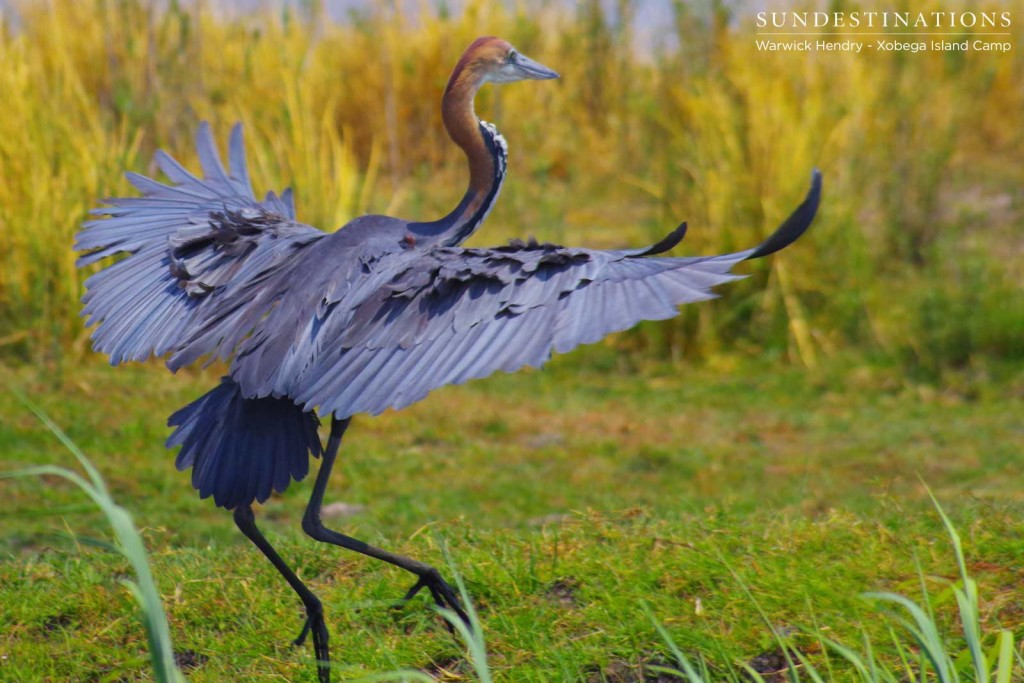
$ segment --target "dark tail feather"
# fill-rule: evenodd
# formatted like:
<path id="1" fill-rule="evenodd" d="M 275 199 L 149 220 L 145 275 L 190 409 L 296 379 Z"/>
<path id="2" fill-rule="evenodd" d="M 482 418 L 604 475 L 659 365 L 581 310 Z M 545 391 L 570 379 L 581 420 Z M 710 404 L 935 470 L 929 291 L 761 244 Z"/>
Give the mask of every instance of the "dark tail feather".
<path id="1" fill-rule="evenodd" d="M 192 466 L 192 483 L 203 499 L 212 495 L 217 505 L 229 509 L 267 500 L 272 491 L 283 492 L 292 480 L 301 481 L 309 472 L 309 453 L 318 458 L 321 454 L 321 445 L 317 431 L 319 420 L 314 412 L 304 412 L 301 407 L 284 398 L 244 399 L 235 381 L 225 376 L 219 386 L 173 414 L 168 421 L 169 426 L 177 427 L 165 443 L 168 448 L 182 446 L 175 462 L 180 471 Z"/>
<path id="2" fill-rule="evenodd" d="M 822 185 L 822 176 L 817 168 L 812 173 L 812 181 L 810 189 L 801 205 L 781 224 L 778 229 L 760 245 L 754 249 L 746 259 L 760 258 L 774 253 L 786 247 L 802 235 L 810 226 L 816 214 L 819 205 Z"/>

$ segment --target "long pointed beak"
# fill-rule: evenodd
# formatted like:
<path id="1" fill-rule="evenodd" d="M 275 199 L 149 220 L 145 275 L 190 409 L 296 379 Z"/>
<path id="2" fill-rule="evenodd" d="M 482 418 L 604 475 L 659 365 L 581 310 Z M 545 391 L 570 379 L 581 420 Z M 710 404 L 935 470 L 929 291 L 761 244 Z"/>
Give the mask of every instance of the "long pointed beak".
<path id="1" fill-rule="evenodd" d="M 545 66 L 521 54 L 517 53 L 514 59 L 515 71 L 522 79 L 545 80 L 559 78 L 559 74 Z"/>

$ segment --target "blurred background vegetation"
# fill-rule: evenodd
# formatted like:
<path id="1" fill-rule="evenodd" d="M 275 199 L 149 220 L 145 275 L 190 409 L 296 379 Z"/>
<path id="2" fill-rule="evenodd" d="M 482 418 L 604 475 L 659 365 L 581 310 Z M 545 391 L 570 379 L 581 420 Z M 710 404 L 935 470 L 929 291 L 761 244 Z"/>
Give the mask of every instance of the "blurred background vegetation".
<path id="1" fill-rule="evenodd" d="M 498 244 L 515 235 L 605 248 L 650 243 L 685 218 L 692 226 L 682 253 L 706 253 L 750 247 L 773 228 L 804 195 L 813 166 L 824 171 L 826 197 L 810 236 L 781 257 L 752 264 L 753 278 L 730 287 L 724 302 L 689 307 L 674 321 L 645 326 L 607 341 L 629 362 L 768 352 L 811 367 L 829 356 L 846 352 L 892 364 L 922 381 L 940 379 L 946 371 L 1024 358 L 1024 234 L 1020 233 L 1024 179 L 1024 54 L 950 53 L 778 54 L 756 51 L 751 12 L 738 12 L 719 0 L 673 1 L 667 47 L 640 43 L 631 20 L 638 2 L 582 0 L 574 5 L 467 1 L 459 14 L 433 4 L 353 12 L 344 22 L 327 21 L 320 3 L 304 2 L 289 10 L 226 16 L 201 3 L 156 8 L 140 0 L 15 2 L 0 28 L 0 357 L 37 362 L 74 359 L 88 353 L 88 334 L 77 315 L 83 280 L 70 247 L 77 227 L 101 197 L 132 193 L 122 176 L 126 168 L 153 175 L 152 152 L 160 146 L 195 167 L 192 138 L 199 120 L 210 119 L 223 140 L 232 121 L 245 122 L 252 175 L 259 191 L 294 186 L 301 220 L 330 230 L 364 211 L 427 219 L 447 212 L 465 190 L 464 161 L 441 127 L 438 104 L 450 67 L 477 34 L 499 34 L 563 75 L 559 82 L 484 89 L 477 113 L 497 124 L 511 145 L 511 175 L 496 209 L 473 244 Z M 952 8 L 951 0 L 915 3 L 917 11 Z"/>

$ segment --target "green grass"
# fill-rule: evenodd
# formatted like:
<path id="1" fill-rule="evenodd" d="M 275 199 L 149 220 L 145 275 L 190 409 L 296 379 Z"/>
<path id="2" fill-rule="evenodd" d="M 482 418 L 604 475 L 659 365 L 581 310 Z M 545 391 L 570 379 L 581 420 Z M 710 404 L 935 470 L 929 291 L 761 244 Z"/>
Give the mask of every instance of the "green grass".
<path id="1" fill-rule="evenodd" d="M 16 390 L 12 390 L 26 408 L 32 411 L 46 427 L 74 456 L 86 473 L 87 478 L 72 470 L 52 465 L 31 466 L 20 470 L 0 473 L 0 479 L 13 479 L 48 476 L 70 482 L 91 499 L 94 505 L 107 519 L 114 532 L 116 545 L 93 540 L 97 544 L 120 555 L 131 564 L 135 579 L 122 579 L 121 583 L 133 594 L 142 612 L 142 622 L 148 636 L 151 666 L 158 683 L 183 683 L 184 679 L 177 665 L 161 597 L 155 584 L 144 543 L 132 520 L 129 512 L 115 502 L 96 468 L 53 421 L 33 403 Z"/>
<path id="2" fill-rule="evenodd" d="M 643 602 L 682 651 L 722 672 L 778 647 L 758 608 L 776 629 L 815 632 L 858 649 L 863 628 L 885 657 L 890 625 L 878 604 L 857 597 L 867 590 L 920 596 L 919 566 L 941 629 L 956 633 L 958 570 L 920 477 L 932 488 L 963 536 L 968 568 L 978 584 L 983 632 L 1009 628 L 1021 639 L 1024 616 L 1019 602 L 1022 500 L 1018 474 L 1023 436 L 1019 420 L 1024 384 L 1019 368 L 1006 367 L 951 376 L 942 389 L 908 383 L 887 368 L 833 364 L 813 376 L 764 361 L 719 362 L 703 369 L 620 368 L 610 347 L 600 346 L 555 363 L 549 371 L 498 377 L 442 391 L 406 411 L 354 422 L 327 499 L 366 506 L 361 514 L 328 522 L 359 538 L 443 566 L 445 545 L 464 577 L 482 621 L 495 681 L 624 680 L 642 664 L 673 661 Z M 166 415 L 214 381 L 215 373 L 170 375 L 158 367 L 111 368 L 93 362 L 77 368 L 7 369 L 3 378 L 32 397 L 95 462 L 116 501 L 130 510 L 145 540 L 180 659 L 192 681 L 315 680 L 310 650 L 289 647 L 301 623 L 300 604 L 261 556 L 235 531 L 228 514 L 198 499 L 162 444 Z M 0 481 L 0 550 L 0 680 L 149 680 L 146 640 L 123 580 L 130 563 L 87 542 L 108 537 L 104 521 L 74 486 L 57 479 Z M 469 676 L 463 647 L 422 599 L 396 612 L 387 608 L 412 579 L 390 567 L 309 540 L 298 528 L 309 484 L 298 484 L 257 513 L 270 538 L 326 603 L 338 678 L 406 668 Z M 67 461 L 69 456 L 35 417 L 9 393 L 0 399 L 0 471 Z M 811 659 L 822 657 L 810 636 L 801 643 Z M 854 675 L 834 660 L 839 679 Z"/>

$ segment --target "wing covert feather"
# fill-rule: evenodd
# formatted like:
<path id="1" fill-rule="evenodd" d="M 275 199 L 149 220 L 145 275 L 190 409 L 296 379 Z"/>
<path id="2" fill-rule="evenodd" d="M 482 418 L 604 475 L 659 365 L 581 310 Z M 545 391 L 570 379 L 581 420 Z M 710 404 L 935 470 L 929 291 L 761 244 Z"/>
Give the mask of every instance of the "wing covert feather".
<path id="1" fill-rule="evenodd" d="M 212 291 L 232 282 L 237 288 L 254 284 L 274 271 L 293 267 L 305 246 L 325 236 L 321 231 L 295 222 L 289 192 L 279 198 L 271 193 L 261 202 L 254 197 L 246 166 L 241 126 L 233 127 L 229 144 L 230 174 L 221 163 L 209 125 L 201 124 L 195 144 L 205 176 L 200 180 L 162 150 L 156 153 L 156 163 L 174 185 L 167 185 L 129 171 L 125 177 L 143 196 L 107 199 L 109 206 L 89 212 L 102 217 L 85 222 L 76 239 L 75 249 L 81 253 L 78 266 L 86 266 L 115 255 L 124 257 L 87 278 L 83 312 L 93 329 L 94 348 L 109 355 L 113 364 L 172 353 L 179 354 L 198 326 L 208 327 L 211 311 L 205 300 Z M 215 344 L 203 348 L 196 356 L 216 350 Z"/>
<path id="2" fill-rule="evenodd" d="M 729 272 L 739 262 L 777 251 L 798 238 L 810 226 L 820 198 L 821 180 L 817 171 L 806 199 L 783 224 L 758 247 L 735 253 L 706 257 L 672 257 L 656 256 L 677 244 L 685 232 L 685 224 L 652 247 L 637 250 L 603 251 L 518 242 L 492 249 L 435 248 L 424 252 L 404 252 L 379 259 L 366 277 L 358 277 L 346 295 L 288 334 L 287 352 L 275 365 L 274 356 L 264 354 L 259 363 L 277 370 L 264 378 L 261 387 L 241 381 L 248 395 L 287 395 L 307 410 L 316 407 L 340 417 L 404 407 L 424 397 L 430 390 L 503 371 L 511 372 L 525 366 L 540 366 L 556 352 L 563 353 L 644 321 L 672 318 L 680 305 L 713 298 L 713 287 L 742 277 Z M 236 356 L 232 376 L 246 376 L 248 360 Z"/>
<path id="3" fill-rule="evenodd" d="M 646 320 L 675 316 L 677 305 L 712 298 L 711 286 L 737 279 L 727 269 L 744 258 L 743 254 L 722 256 L 713 264 L 698 258 L 645 258 L 642 266 L 631 262 L 638 258 L 626 252 L 606 252 L 536 244 L 513 251 L 503 248 L 493 250 L 442 248 L 420 255 L 395 273 L 393 278 L 358 302 L 334 306 L 318 326 L 305 325 L 296 346 L 318 350 L 300 364 L 289 358 L 293 374 L 279 374 L 273 388 L 258 391 L 289 396 L 307 409 L 317 406 L 340 417 L 363 412 L 374 414 L 413 403 L 438 386 L 544 364 L 554 352 L 565 352 Z M 238 357 L 231 373 L 237 378 L 245 375 L 246 358 Z M 256 387 L 241 381 L 248 395 Z"/>

